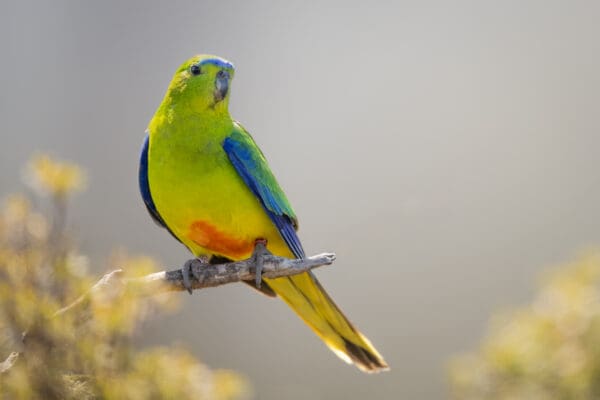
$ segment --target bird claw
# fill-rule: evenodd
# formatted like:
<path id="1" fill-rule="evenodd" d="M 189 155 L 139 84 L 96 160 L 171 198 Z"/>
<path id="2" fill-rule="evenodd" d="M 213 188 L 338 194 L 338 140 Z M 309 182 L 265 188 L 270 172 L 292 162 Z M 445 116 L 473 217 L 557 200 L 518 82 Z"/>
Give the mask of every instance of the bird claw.
<path id="1" fill-rule="evenodd" d="M 198 273 L 197 268 L 193 268 L 196 264 L 200 264 L 197 266 L 200 267 L 209 263 L 207 258 L 203 257 L 198 257 L 198 258 L 187 260 L 183 266 L 182 269 L 183 285 L 190 295 L 192 294 L 192 286 L 191 282 L 190 275 L 194 277 L 196 280 L 201 281 L 203 277 Z"/>
<path id="2" fill-rule="evenodd" d="M 267 243 L 267 239 L 257 239 L 255 242 L 255 246 L 254 251 L 252 257 L 255 264 L 255 284 L 258 289 L 262 288 L 261 287 L 262 279 L 262 273 L 264 266 L 264 257 L 271 254 L 266 247 Z"/>

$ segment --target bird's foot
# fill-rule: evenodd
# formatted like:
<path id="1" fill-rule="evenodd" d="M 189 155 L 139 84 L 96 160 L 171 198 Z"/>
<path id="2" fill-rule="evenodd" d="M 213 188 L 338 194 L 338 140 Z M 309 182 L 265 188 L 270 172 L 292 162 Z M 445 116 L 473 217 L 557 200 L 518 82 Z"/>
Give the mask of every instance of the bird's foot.
<path id="1" fill-rule="evenodd" d="M 253 253 L 252 258 L 255 264 L 255 284 L 258 289 L 262 288 L 261 287 L 262 277 L 262 272 L 264 264 L 264 257 L 271 254 L 267 249 L 267 239 L 256 239 Z"/>
<path id="2" fill-rule="evenodd" d="M 182 268 L 183 285 L 190 295 L 192 294 L 192 286 L 190 278 L 190 275 L 199 281 L 203 280 L 200 273 L 199 275 L 198 268 L 209 264 L 209 258 L 204 256 L 200 256 L 197 258 L 191 259 L 186 261 Z"/>

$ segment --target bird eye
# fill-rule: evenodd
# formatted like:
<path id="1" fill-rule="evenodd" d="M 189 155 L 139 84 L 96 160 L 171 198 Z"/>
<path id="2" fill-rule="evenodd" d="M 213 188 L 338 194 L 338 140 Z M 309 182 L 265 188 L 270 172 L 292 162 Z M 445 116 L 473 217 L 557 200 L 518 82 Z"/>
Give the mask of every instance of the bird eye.
<path id="1" fill-rule="evenodd" d="M 190 69 L 191 74 L 197 76 L 195 75 L 200 75 L 202 72 L 200 66 L 196 64 L 195 64 L 191 66 Z"/>

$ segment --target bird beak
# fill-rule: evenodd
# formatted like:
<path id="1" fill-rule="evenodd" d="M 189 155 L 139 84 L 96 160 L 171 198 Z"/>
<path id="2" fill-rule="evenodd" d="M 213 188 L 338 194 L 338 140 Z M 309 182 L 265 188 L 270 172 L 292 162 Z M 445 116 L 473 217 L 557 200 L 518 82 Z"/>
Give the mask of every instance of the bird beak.
<path id="1" fill-rule="evenodd" d="M 227 96 L 229 87 L 230 75 L 229 71 L 224 70 L 220 70 L 216 75 L 215 86 L 214 96 L 216 102 L 220 102 Z"/>

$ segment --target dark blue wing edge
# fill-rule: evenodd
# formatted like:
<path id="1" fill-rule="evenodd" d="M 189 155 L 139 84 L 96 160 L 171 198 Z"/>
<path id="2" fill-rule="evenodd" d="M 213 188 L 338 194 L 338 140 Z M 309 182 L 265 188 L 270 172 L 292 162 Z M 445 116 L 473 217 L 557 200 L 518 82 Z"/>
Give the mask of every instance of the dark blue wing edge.
<path id="1" fill-rule="evenodd" d="M 223 141 L 223 148 L 228 156 L 233 166 L 246 184 L 260 201 L 263 207 L 272 221 L 278 229 L 282 237 L 290 249 L 297 258 L 305 258 L 305 253 L 295 230 L 295 223 L 292 218 L 281 211 L 273 197 L 267 188 L 263 186 L 259 190 L 260 183 L 255 178 L 249 170 L 245 162 L 252 160 L 248 150 L 243 144 L 229 137 Z M 262 193 L 270 198 L 265 199 Z"/>

